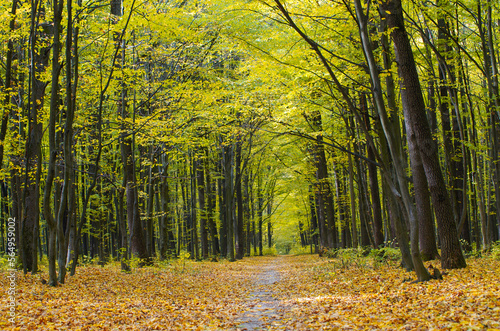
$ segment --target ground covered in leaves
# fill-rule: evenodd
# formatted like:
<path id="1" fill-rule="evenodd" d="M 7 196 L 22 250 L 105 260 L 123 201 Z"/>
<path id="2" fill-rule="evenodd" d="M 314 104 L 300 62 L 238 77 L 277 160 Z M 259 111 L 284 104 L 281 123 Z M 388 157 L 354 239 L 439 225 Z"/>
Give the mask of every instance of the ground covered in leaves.
<path id="1" fill-rule="evenodd" d="M 46 273 L 34 276 L 17 273 L 17 313 L 15 326 L 8 321 L 5 299 L 1 305 L 0 330 L 241 330 L 248 329 L 283 330 L 313 330 L 414 329 L 500 330 L 500 261 L 486 258 L 469 260 L 467 269 L 448 271 L 443 280 L 433 280 L 423 283 L 411 283 L 414 275 L 398 268 L 397 262 L 363 259 L 325 258 L 309 255 L 275 257 L 254 257 L 235 262 L 175 262 L 170 265 L 134 269 L 131 273 L 121 273 L 117 265 L 80 267 L 75 276 L 67 278 L 66 284 L 52 289 L 40 281 L 47 278 Z M 2 298 L 6 297 L 6 286 L 2 286 Z M 3 271 L 2 278 L 5 285 L 7 273 Z"/>
<path id="2" fill-rule="evenodd" d="M 414 274 L 408 273 L 397 267 L 397 263 L 357 261 L 333 260 L 309 256 L 291 257 L 284 268 L 282 281 L 274 285 L 277 295 L 289 307 L 283 317 L 281 325 L 268 329 L 279 329 L 302 330 L 306 329 L 327 330 L 337 329 L 344 330 L 382 329 L 391 330 L 500 330 L 500 261 L 489 259 L 468 259 L 468 268 L 459 270 L 447 270 L 443 280 L 433 280 L 422 283 L 413 283 L 408 280 L 416 278 Z"/>

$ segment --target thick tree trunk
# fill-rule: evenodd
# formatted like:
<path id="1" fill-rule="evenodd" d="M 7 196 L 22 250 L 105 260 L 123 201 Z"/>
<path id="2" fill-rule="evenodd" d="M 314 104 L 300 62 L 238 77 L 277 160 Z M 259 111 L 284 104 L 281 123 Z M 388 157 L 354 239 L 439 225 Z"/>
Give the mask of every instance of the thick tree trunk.
<path id="1" fill-rule="evenodd" d="M 438 58 L 439 70 L 440 111 L 444 145 L 446 165 L 449 175 L 448 183 L 452 190 L 451 198 L 452 202 L 454 215 L 457 222 L 462 219 L 463 205 L 463 197 L 462 193 L 465 180 L 464 177 L 463 154 L 460 150 L 460 126 L 459 121 L 457 93 L 455 88 L 456 82 L 454 71 L 454 66 L 451 64 L 454 60 L 452 54 L 453 50 L 449 45 L 450 41 L 448 37 L 450 33 L 446 19 L 441 16 L 447 16 L 447 13 L 439 11 L 440 17 L 438 20 L 438 48 L 441 54 Z M 467 232 L 464 238 L 470 244 L 470 237 Z M 450 110 L 450 102 L 452 107 L 456 110 L 454 116 Z"/>
<path id="2" fill-rule="evenodd" d="M 22 200 L 24 204 L 22 208 L 24 209 L 21 231 L 23 268 L 25 273 L 29 271 L 35 273 L 38 271 L 37 254 L 37 242 L 39 234 L 40 198 L 40 191 L 39 187 L 41 168 L 41 147 L 43 124 L 39 122 L 39 117 L 44 101 L 45 91 L 47 84 L 39 79 L 40 75 L 48 65 L 50 53 L 50 48 L 45 45 L 39 45 L 42 47 L 37 48 L 37 32 L 41 27 L 46 34 L 48 31 L 47 25 L 37 24 L 40 15 L 38 8 L 32 7 L 31 14 L 31 28 L 30 71 L 32 87 L 31 93 L 28 134 L 25 151 L 25 163 L 26 167 L 24 187 Z"/>
<path id="3" fill-rule="evenodd" d="M 385 105 L 380 78 L 368 33 L 368 17 L 365 15 L 360 1 L 356 0 L 355 3 L 358 20 L 359 29 L 363 47 L 364 54 L 367 61 L 370 72 L 372 91 L 382 127 L 386 140 L 389 152 L 392 158 L 390 167 L 394 169 L 399 189 L 393 183 L 393 176 L 389 173 L 388 166 L 384 166 L 384 176 L 386 183 L 390 188 L 394 198 L 399 200 L 401 206 L 404 213 L 404 219 L 409 223 L 413 230 L 417 230 L 417 215 L 409 194 L 407 181 L 405 174 L 405 164 L 401 146 L 400 132 L 395 120 L 390 121 Z M 396 234 L 400 245 L 403 258 L 403 263 L 409 268 L 415 268 L 419 281 L 424 281 L 429 279 L 430 275 L 424 267 L 419 254 L 418 245 L 418 241 L 412 241 L 411 260 L 408 255 L 409 249 L 405 223 L 395 215 L 396 208 L 393 204 L 389 209 L 393 223 L 396 229 Z M 384 60 L 384 65 L 390 68 L 389 54 L 386 43 L 383 37 L 382 44 L 385 49 Z M 396 107 L 394 100 L 394 95 L 389 93 L 390 110 L 395 111 Z M 389 76 L 386 80 L 388 87 L 390 93 L 394 91 L 393 81 Z M 418 232 L 411 235 L 418 237 Z M 386 28 L 384 21 L 382 31 Z M 389 165 L 387 158 L 384 164 Z M 388 200 L 392 203 L 394 200 Z"/>
<path id="4" fill-rule="evenodd" d="M 453 215 L 453 210 L 439 162 L 438 151 L 436 143 L 432 138 L 425 111 L 425 105 L 411 47 L 404 25 L 402 9 L 400 0 L 390 0 L 382 3 L 381 10 L 387 21 L 395 47 L 396 60 L 398 64 L 399 74 L 402 80 L 401 84 L 406 93 L 402 94 L 405 116 L 414 131 L 415 137 L 427 178 L 437 220 L 442 250 L 442 268 L 461 268 L 467 266 L 460 247 L 456 225 Z"/>
<path id="5" fill-rule="evenodd" d="M 487 20 L 486 24 L 487 32 L 487 47 L 483 46 L 484 59 L 487 76 L 489 95 L 490 101 L 489 110 L 490 114 L 489 118 L 491 147 L 490 152 L 491 157 L 490 162 L 492 170 L 492 181 L 495 192 L 496 209 L 495 213 L 496 233 L 491 234 L 492 238 L 496 239 L 500 239 L 500 150 L 500 143 L 499 139 L 500 133 L 500 102 L 499 81 L 498 77 L 499 73 L 497 62 L 497 50 L 495 48 L 495 38 L 493 28 L 494 23 L 492 13 L 492 2 L 489 0 L 487 2 Z M 490 228 L 495 229 L 495 225 L 492 220 Z"/>

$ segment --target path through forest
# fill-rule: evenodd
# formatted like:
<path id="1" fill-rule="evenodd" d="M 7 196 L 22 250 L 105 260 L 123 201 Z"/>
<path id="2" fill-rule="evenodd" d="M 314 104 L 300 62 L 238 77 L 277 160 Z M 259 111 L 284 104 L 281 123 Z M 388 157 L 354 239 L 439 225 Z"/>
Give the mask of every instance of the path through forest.
<path id="1" fill-rule="evenodd" d="M 274 293 L 273 288 L 276 283 L 280 281 L 279 267 L 283 264 L 283 257 L 271 261 L 264 265 L 257 267 L 262 271 L 254 275 L 253 279 L 254 281 L 255 289 L 251 292 L 247 302 L 247 311 L 236 321 L 240 323 L 236 326 L 238 330 L 265 330 L 270 325 L 278 326 L 284 311 L 284 307 L 279 300 L 272 296 Z"/>

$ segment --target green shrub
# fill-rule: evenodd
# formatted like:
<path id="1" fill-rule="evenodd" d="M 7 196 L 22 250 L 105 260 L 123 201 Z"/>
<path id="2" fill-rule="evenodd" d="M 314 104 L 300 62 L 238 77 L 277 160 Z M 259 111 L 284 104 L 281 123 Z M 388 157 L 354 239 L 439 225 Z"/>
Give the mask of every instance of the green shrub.
<path id="1" fill-rule="evenodd" d="M 492 246 L 491 253 L 491 257 L 497 260 L 500 260 L 500 241 L 493 243 Z"/>
<path id="2" fill-rule="evenodd" d="M 263 250 L 263 255 L 266 256 L 277 256 L 278 254 L 278 253 L 275 246 L 270 247 L 272 248 L 266 247 L 264 247 Z"/>
<path id="3" fill-rule="evenodd" d="M 289 254 L 294 255 L 304 255 L 311 254 L 311 247 L 309 246 L 293 246 L 289 252 Z"/>
<path id="4" fill-rule="evenodd" d="M 3 256 L 0 256 L 0 270 L 3 270 L 10 269 L 9 256 L 7 255 Z"/>
<path id="5" fill-rule="evenodd" d="M 373 258 L 375 261 L 380 262 L 396 262 L 400 260 L 402 256 L 400 250 L 395 248 L 387 247 L 382 247 L 384 248 L 376 249 L 372 249 L 369 254 L 369 256 Z"/>

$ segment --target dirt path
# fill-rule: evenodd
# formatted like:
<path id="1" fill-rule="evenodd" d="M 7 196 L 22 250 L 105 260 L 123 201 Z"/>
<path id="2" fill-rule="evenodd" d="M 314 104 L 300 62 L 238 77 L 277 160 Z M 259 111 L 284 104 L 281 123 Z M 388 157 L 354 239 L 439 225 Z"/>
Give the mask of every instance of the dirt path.
<path id="1" fill-rule="evenodd" d="M 280 324 L 280 320 L 285 307 L 279 303 L 281 302 L 273 297 L 273 285 L 280 281 L 279 268 L 279 264 L 283 263 L 279 257 L 272 263 L 261 266 L 262 271 L 256 275 L 255 282 L 255 289 L 251 293 L 247 305 L 250 309 L 243 314 L 238 320 L 237 330 L 266 330 L 268 325 L 272 325 L 276 326 Z"/>

